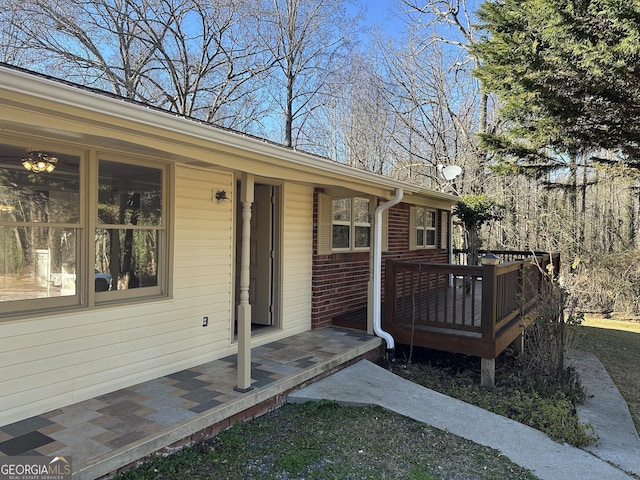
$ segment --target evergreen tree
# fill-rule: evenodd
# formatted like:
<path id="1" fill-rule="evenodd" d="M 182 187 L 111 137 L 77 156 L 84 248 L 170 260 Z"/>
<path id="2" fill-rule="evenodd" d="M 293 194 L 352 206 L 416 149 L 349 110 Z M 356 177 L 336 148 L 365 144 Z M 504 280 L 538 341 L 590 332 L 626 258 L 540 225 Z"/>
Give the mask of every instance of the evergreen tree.
<path id="1" fill-rule="evenodd" d="M 563 158 L 608 151 L 607 161 L 622 161 L 640 169 L 640 2 L 636 0 L 499 0 L 484 2 L 479 11 L 481 26 L 487 34 L 473 48 L 482 63 L 475 73 L 488 91 L 496 93 L 502 102 L 502 116 L 508 127 L 505 135 L 483 135 L 484 143 L 503 158 L 518 159 L 518 166 L 545 167 Z"/>

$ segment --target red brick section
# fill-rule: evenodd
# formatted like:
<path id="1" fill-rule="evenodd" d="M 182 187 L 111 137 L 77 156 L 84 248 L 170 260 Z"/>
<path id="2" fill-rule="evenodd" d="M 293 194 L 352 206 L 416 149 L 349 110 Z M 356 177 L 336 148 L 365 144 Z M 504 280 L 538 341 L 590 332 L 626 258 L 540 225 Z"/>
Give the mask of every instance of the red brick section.
<path id="1" fill-rule="evenodd" d="M 322 190 L 317 190 L 314 195 L 314 249 L 312 283 L 312 328 L 321 328 L 331 324 L 334 317 L 366 307 L 369 276 L 370 252 L 340 253 L 325 255 L 317 255 L 317 202 L 318 194 Z M 433 263 L 448 263 L 448 245 L 440 246 L 441 216 L 439 210 L 436 216 L 438 224 L 436 239 L 438 248 L 410 251 L 409 246 L 409 220 L 410 204 L 401 203 L 390 209 L 388 217 L 389 236 L 388 236 L 389 250 L 382 255 L 382 283 L 384 296 L 384 262 L 388 259 L 408 261 L 417 260 Z"/>

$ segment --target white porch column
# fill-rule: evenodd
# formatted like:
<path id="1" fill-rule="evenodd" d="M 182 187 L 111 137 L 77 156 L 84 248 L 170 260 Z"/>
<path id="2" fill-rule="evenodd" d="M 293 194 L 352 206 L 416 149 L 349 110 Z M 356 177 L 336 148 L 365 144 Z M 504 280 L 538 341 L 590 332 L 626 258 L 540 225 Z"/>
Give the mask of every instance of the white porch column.
<path id="1" fill-rule="evenodd" d="M 243 173 L 241 183 L 242 228 L 241 241 L 240 284 L 240 301 L 237 312 L 238 347 L 237 360 L 237 391 L 245 392 L 252 389 L 251 384 L 251 306 L 249 302 L 250 270 L 251 207 L 254 200 L 254 175 Z"/>

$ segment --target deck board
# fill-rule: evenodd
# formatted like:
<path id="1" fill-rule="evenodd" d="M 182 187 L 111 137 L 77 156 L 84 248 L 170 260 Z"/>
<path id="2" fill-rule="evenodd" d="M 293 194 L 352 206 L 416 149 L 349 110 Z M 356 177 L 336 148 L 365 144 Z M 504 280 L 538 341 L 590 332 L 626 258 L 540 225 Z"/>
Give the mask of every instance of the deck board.
<path id="1" fill-rule="evenodd" d="M 482 282 L 478 280 L 467 281 L 461 278 L 455 278 L 451 286 L 427 289 L 410 297 L 404 297 L 396 300 L 396 310 L 394 314 L 394 320 L 384 318 L 386 323 L 404 324 L 427 327 L 436 327 L 455 330 L 481 331 L 482 293 Z"/>
<path id="2" fill-rule="evenodd" d="M 478 280 L 475 286 L 470 288 L 468 294 L 462 278 L 456 278 L 453 286 L 430 289 L 429 295 L 422 295 L 420 299 L 416 297 L 416 325 L 426 329 L 433 327 L 447 330 L 449 328 L 453 334 L 461 326 L 480 328 L 481 322 L 482 282 Z M 367 309 L 364 307 L 335 316 L 333 320 L 333 325 L 355 329 L 366 330 Z M 408 298 L 402 300 L 404 312 L 410 312 L 412 307 L 412 300 Z M 464 298 L 464 308 L 459 307 L 453 308 L 451 304 L 455 307 L 456 302 L 451 300 Z M 410 328 L 411 322 L 397 322 Z M 430 303 L 429 298 L 435 299 Z M 383 326 L 387 320 L 383 319 Z M 433 297 L 434 293 L 438 296 Z"/>

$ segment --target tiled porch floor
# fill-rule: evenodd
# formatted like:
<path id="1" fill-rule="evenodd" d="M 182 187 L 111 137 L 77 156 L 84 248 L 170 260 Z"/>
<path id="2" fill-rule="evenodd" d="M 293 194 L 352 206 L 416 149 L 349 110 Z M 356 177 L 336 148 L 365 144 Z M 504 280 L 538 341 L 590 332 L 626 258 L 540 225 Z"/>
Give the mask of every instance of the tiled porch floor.
<path id="1" fill-rule="evenodd" d="M 0 427 L 0 456 L 28 455 L 71 456 L 75 479 L 94 479 L 114 471 L 139 459 L 232 417 L 242 418 L 242 412 L 269 401 L 312 379 L 377 348 L 381 343 L 380 339 L 359 331 L 336 327 L 328 327 L 323 329 L 310 331 L 254 348 L 252 352 L 252 390 L 243 394 L 236 391 L 236 359 L 235 355 L 152 380 L 11 424 Z"/>

